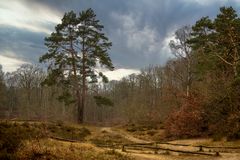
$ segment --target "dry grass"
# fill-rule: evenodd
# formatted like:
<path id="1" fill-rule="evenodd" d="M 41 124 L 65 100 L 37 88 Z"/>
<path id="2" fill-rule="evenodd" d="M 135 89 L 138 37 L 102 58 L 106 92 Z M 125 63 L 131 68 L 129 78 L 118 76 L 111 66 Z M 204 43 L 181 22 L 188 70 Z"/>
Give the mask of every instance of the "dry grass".
<path id="1" fill-rule="evenodd" d="M 222 160 L 226 159 L 231 160 L 239 160 L 240 153 L 221 153 L 221 157 L 210 157 L 171 153 L 166 154 L 162 153 L 154 154 L 142 154 L 137 152 L 133 153 L 124 153 L 119 150 L 106 149 L 96 147 L 94 144 L 100 143 L 105 144 L 121 144 L 135 142 L 135 143 L 140 142 L 145 140 L 147 142 L 153 141 L 163 136 L 162 129 L 156 128 L 148 128 L 140 129 L 133 131 L 126 131 L 126 128 L 118 127 L 112 128 L 108 127 L 106 128 L 87 125 L 63 124 L 51 124 L 50 128 L 41 123 L 12 123 L 16 127 L 20 127 L 26 131 L 37 130 L 38 132 L 44 128 L 53 129 L 48 132 L 55 133 L 59 136 L 72 136 L 68 132 L 78 134 L 84 127 L 92 133 L 84 136 L 84 140 L 80 143 L 63 142 L 61 141 L 46 138 L 46 137 L 33 138 L 29 139 L 24 138 L 22 145 L 18 149 L 15 157 L 20 160 L 26 160 L 30 159 L 35 160 L 46 160 L 44 159 L 54 160 L 63 159 L 70 160 L 129 160 L 133 157 L 138 160 L 175 160 L 179 159 L 188 160 L 212 160 L 210 159 Z M 218 146 L 231 146 L 231 147 L 240 145 L 240 141 L 228 141 L 224 140 L 218 141 L 214 141 L 210 139 L 188 139 L 186 140 L 180 140 L 170 141 L 174 143 L 195 145 Z M 7 127 L 13 125 L 8 123 L 4 129 L 14 129 L 11 127 Z M 23 134 L 32 134 L 30 131 Z M 180 149 L 185 149 L 180 147 Z"/>
<path id="2" fill-rule="evenodd" d="M 115 131 L 113 131 L 109 128 L 103 128 L 96 134 L 95 135 L 95 136 L 90 139 L 91 142 L 97 145 L 119 145 L 129 143 L 131 143 L 131 141 L 125 137 L 120 133 Z"/>
<path id="3" fill-rule="evenodd" d="M 229 141 L 225 139 L 219 140 L 220 141 L 215 141 L 211 139 L 206 139 L 206 140 L 199 142 L 198 141 L 198 146 L 199 144 L 201 145 L 212 146 L 216 146 L 229 147 L 233 147 L 240 146 L 240 140 Z"/>
<path id="4" fill-rule="evenodd" d="M 139 139 L 141 139 L 147 141 L 160 141 L 164 139 L 165 139 L 165 133 L 163 127 L 162 129 L 162 124 L 158 126 L 146 125 L 137 125 L 131 124 L 133 125 L 129 125 L 122 127 L 117 128 L 129 134 L 130 134 L 135 137 Z"/>
<path id="5" fill-rule="evenodd" d="M 22 160 L 33 159 L 46 160 L 44 159 L 57 160 L 61 159 L 72 160 L 97 160 L 95 159 L 102 160 L 113 160 L 111 159 L 120 160 L 128 160 L 132 159 L 129 156 L 121 154 L 117 152 L 111 151 L 106 151 L 102 149 L 97 148 L 91 144 L 85 143 L 76 143 L 62 142 L 50 139 L 43 139 L 41 140 L 25 141 L 23 146 L 22 148 L 18 150 L 17 155 L 18 159 Z"/>
<path id="6" fill-rule="evenodd" d="M 224 139 L 217 141 L 214 140 L 209 138 L 198 138 L 200 139 L 194 138 L 196 139 L 187 139 L 177 140 L 171 141 L 171 143 L 186 144 L 192 145 L 195 146 L 203 145 L 204 146 L 212 146 L 229 147 L 240 147 L 240 140 L 230 141 L 226 141 L 228 140 Z"/>
<path id="7" fill-rule="evenodd" d="M 14 142 L 19 139 L 22 143 L 16 143 L 22 145 L 15 145 L 17 150 L 13 150 L 11 153 L 3 147 L 0 151 L 5 151 L 1 157 L 5 160 L 9 159 L 30 160 L 43 160 L 47 159 L 52 160 L 64 159 L 69 160 L 97 160 L 95 159 L 104 160 L 113 160 L 111 159 L 120 160 L 127 160 L 132 159 L 128 156 L 114 151 L 103 150 L 96 147 L 88 142 L 88 137 L 98 137 L 99 128 L 93 127 L 84 126 L 58 123 L 31 123 L 5 122 L 1 123 L 1 127 L 2 131 L 7 134 L 8 139 L 13 140 L 9 142 L 9 147 L 12 147 L 11 142 Z M 78 142 L 74 143 L 68 142 L 64 142 L 47 138 L 49 136 L 55 136 L 68 139 L 74 138 L 81 141 L 81 143 Z M 115 141 L 122 137 L 117 137 L 110 135 L 108 141 Z M 15 138 L 15 131 L 17 131 L 19 136 Z M 0 147 L 2 141 L 0 139 Z M 37 136 L 39 135 L 45 135 L 43 136 Z M 3 135 L 1 139 L 4 139 Z M 7 133 L 12 133 L 8 135 Z"/>

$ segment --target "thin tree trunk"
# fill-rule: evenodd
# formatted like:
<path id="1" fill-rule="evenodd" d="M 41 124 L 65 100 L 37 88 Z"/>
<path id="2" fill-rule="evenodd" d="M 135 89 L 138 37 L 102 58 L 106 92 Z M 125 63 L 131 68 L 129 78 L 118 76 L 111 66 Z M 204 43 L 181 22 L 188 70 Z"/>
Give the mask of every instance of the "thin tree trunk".
<path id="1" fill-rule="evenodd" d="M 187 58 L 188 58 L 187 61 L 187 84 L 186 91 L 186 95 L 188 98 L 190 94 L 191 80 L 191 63 L 189 55 Z"/>

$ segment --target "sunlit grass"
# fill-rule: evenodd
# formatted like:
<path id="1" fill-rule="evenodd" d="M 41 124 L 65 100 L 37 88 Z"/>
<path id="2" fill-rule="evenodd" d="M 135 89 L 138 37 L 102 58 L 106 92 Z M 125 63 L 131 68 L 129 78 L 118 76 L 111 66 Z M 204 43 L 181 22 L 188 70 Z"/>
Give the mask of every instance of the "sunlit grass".
<path id="1" fill-rule="evenodd" d="M 25 146 L 17 152 L 17 156 L 21 159 L 32 159 L 37 157 L 41 159 L 47 158 L 54 159 L 58 159 L 79 160 L 96 160 L 94 159 L 103 160 L 108 160 L 112 159 L 119 160 L 130 160 L 131 158 L 127 156 L 114 151 L 106 151 L 102 149 L 98 148 L 91 144 L 85 143 L 77 143 L 61 142 L 56 140 L 48 139 L 43 139 L 39 141 L 35 140 L 33 141 L 25 141 L 23 146 Z"/>

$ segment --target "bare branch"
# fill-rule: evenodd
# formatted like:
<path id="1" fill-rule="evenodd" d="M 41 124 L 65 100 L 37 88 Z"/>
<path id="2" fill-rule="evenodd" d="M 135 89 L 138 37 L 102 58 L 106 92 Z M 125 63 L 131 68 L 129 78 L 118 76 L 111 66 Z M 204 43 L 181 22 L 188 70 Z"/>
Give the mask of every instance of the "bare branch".
<path id="1" fill-rule="evenodd" d="M 213 53 L 224 62 L 229 65 L 233 66 L 233 64 L 229 62 L 222 57 L 216 53 Z"/>

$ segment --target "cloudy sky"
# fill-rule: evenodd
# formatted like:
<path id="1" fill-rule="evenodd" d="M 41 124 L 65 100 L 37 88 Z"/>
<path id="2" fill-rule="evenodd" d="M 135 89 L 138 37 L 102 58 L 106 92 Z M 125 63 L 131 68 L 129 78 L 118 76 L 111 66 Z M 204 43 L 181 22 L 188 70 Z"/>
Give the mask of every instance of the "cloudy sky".
<path id="1" fill-rule="evenodd" d="M 54 31 L 54 26 L 60 22 L 64 13 L 71 10 L 77 12 L 91 7 L 96 12 L 97 17 L 104 26 L 104 31 L 113 43 L 113 46 L 110 52 L 111 58 L 117 70 L 105 73 L 112 79 L 118 79 L 128 74 L 137 72 L 141 69 L 151 64 L 158 64 L 163 65 L 172 56 L 168 46 L 169 41 L 174 37 L 174 31 L 180 27 L 193 24 L 199 19 L 204 16 L 214 17 L 218 12 L 220 6 L 233 6 L 239 13 L 240 5 L 240 0 L 0 0 L 0 63 L 3 67 L 3 71 L 13 71 L 19 66 L 24 63 L 38 63 L 38 58 L 47 51 L 44 45 L 44 38 Z"/>

